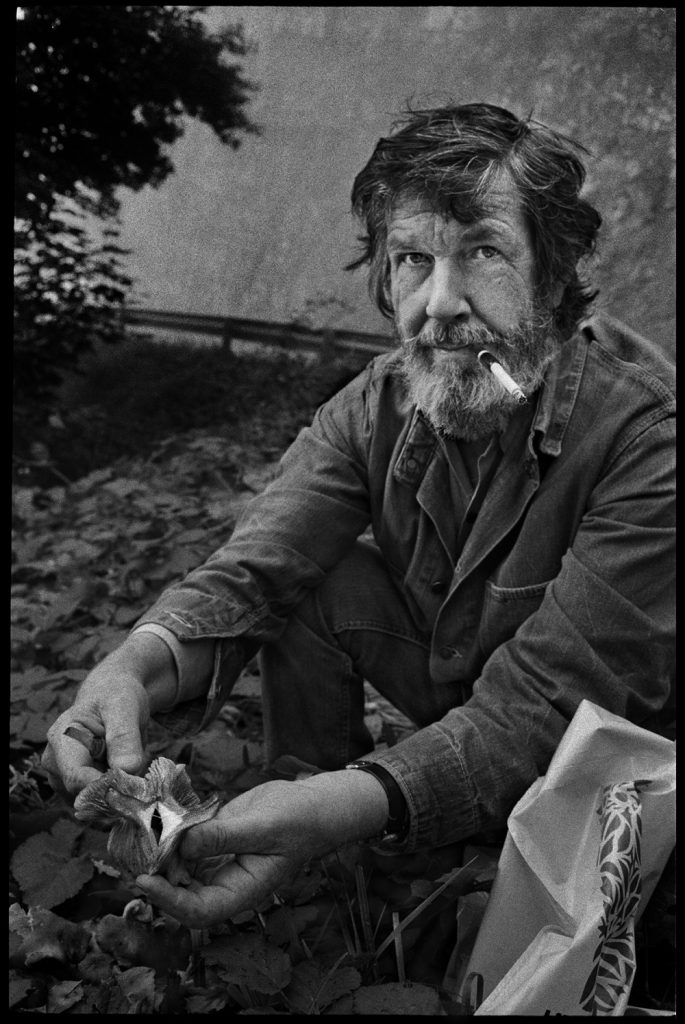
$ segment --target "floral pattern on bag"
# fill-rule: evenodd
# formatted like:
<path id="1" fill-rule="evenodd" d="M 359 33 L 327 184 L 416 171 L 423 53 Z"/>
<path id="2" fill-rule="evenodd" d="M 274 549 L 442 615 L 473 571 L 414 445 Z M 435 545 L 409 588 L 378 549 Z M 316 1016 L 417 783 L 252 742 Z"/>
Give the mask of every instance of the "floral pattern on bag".
<path id="1" fill-rule="evenodd" d="M 621 997 L 630 993 L 636 966 L 634 932 L 636 912 L 641 898 L 641 807 L 640 792 L 651 783 L 645 780 L 607 785 L 602 791 L 602 801 L 597 810 L 601 823 L 601 835 L 598 859 L 604 908 L 599 926 L 600 940 L 593 958 L 593 966 L 581 996 L 581 1008 L 592 1015 L 610 1015 Z"/>

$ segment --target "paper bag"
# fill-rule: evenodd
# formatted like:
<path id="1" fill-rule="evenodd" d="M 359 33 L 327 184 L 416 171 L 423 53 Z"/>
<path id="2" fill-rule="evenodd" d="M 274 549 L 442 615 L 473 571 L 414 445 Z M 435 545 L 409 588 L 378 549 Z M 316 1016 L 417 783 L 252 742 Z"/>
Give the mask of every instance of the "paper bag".
<path id="1" fill-rule="evenodd" d="M 495 881 L 465 975 L 462 998 L 469 999 L 475 980 L 484 998 L 475 1012 L 482 1015 L 624 1015 L 635 970 L 634 928 L 675 845 L 675 743 L 639 728 L 589 702 L 582 701 L 544 776 L 534 783 L 512 811 Z"/>

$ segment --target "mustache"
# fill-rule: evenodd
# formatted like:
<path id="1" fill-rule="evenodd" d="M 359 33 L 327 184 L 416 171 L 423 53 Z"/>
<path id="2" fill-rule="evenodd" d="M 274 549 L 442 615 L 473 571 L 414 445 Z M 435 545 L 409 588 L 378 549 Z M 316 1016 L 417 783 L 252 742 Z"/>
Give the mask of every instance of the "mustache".
<path id="1" fill-rule="evenodd" d="M 491 329 L 484 325 L 430 324 L 423 327 L 416 335 L 404 339 L 404 344 L 410 347 L 455 349 L 460 348 L 476 348 L 480 349 L 495 346 L 499 348 L 513 348 L 514 342 L 511 337 Z"/>
<path id="2" fill-rule="evenodd" d="M 418 353 L 436 348 L 472 348 L 477 352 L 484 348 L 492 350 L 496 356 L 518 365 L 555 348 L 559 341 L 551 316 L 547 310 L 539 308 L 533 310 L 511 329 L 500 331 L 481 323 L 461 324 L 457 323 L 441 324 L 434 322 L 425 324 L 417 334 L 409 337 L 400 335 L 399 339 L 407 350 Z"/>

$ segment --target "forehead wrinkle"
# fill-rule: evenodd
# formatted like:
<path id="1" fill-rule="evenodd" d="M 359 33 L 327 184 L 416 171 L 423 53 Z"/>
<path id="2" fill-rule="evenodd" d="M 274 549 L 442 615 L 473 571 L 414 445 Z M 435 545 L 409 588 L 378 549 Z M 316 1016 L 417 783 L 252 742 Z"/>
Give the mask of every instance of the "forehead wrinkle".
<path id="1" fill-rule="evenodd" d="M 490 216 L 471 224 L 465 224 L 455 218 L 437 216 L 433 217 L 430 211 L 425 211 L 425 220 L 421 214 L 410 214 L 405 218 L 400 218 L 399 222 L 391 223 L 388 231 L 387 242 L 388 246 L 399 245 L 408 245 L 419 242 L 434 241 L 441 237 L 444 229 L 449 228 L 449 224 L 458 224 L 461 230 L 460 237 L 462 241 L 471 241 L 478 238 L 502 238 L 510 242 L 516 240 L 517 228 L 505 220 Z M 416 223 L 417 216 L 421 218 L 421 222 Z M 404 219 L 412 222 L 403 224 Z"/>
<path id="2" fill-rule="evenodd" d="M 509 235 L 515 235 L 522 229 L 528 236 L 529 232 L 528 220 L 519 190 L 510 172 L 500 167 L 490 180 L 484 192 L 477 200 L 478 212 L 475 217 L 464 220 L 454 216 L 449 210 L 449 198 L 445 196 L 444 203 L 433 200 L 427 195 L 399 193 L 387 210 L 385 219 L 388 240 L 397 230 L 402 231 L 401 222 L 423 216 L 433 216 L 432 233 L 436 234 L 442 225 L 456 222 L 463 230 L 464 235 L 472 233 L 469 229 L 484 230 L 482 225 L 486 223 L 502 225 Z M 413 224 L 407 230 L 417 230 Z"/>

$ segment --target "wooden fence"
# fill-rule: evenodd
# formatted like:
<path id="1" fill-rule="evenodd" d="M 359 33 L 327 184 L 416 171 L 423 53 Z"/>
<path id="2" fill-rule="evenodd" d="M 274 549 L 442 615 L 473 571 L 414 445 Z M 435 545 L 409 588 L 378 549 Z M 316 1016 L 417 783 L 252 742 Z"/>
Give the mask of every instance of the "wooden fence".
<path id="1" fill-rule="evenodd" d="M 336 329 L 317 330 L 296 324 L 146 309 L 131 307 L 123 311 L 123 322 L 132 326 L 152 327 L 160 329 L 219 337 L 225 347 L 229 349 L 233 340 L 253 342 L 291 349 L 304 349 L 321 352 L 325 349 L 367 352 L 371 355 L 385 352 L 394 347 L 395 342 L 391 336 L 355 331 Z"/>

